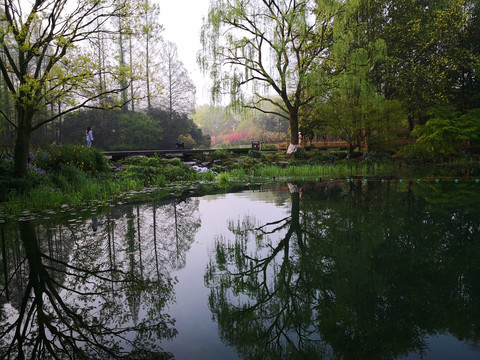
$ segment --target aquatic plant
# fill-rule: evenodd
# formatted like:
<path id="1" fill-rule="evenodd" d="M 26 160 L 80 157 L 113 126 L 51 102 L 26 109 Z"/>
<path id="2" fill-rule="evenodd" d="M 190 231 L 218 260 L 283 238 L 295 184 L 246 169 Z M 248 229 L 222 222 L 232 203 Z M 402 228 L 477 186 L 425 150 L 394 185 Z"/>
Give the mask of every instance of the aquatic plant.
<path id="1" fill-rule="evenodd" d="M 212 171 L 206 171 L 200 174 L 201 180 L 206 181 L 207 181 L 211 182 L 216 180 L 217 176 L 217 174 Z"/>
<path id="2" fill-rule="evenodd" d="M 227 172 L 223 172 L 225 173 L 222 173 L 217 176 L 217 180 L 219 185 L 227 185 L 230 180 L 230 174 Z"/>
<path id="3" fill-rule="evenodd" d="M 313 178 L 319 176 L 325 176 L 342 177 L 366 175 L 376 175 L 393 173 L 396 169 L 396 165 L 392 162 L 379 163 L 363 162 L 359 162 L 355 160 L 350 160 L 332 164 L 314 165 L 307 164 L 292 166 L 288 166 L 284 168 L 274 165 L 255 168 L 255 175 L 265 177 L 298 177 Z"/>

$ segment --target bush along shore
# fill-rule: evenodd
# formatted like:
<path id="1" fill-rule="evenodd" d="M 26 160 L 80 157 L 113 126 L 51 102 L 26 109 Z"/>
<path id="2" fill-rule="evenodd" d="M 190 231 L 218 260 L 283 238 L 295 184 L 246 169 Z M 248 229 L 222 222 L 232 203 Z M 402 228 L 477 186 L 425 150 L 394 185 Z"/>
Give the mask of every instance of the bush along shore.
<path id="1" fill-rule="evenodd" d="M 355 158 L 348 158 L 345 151 L 300 150 L 292 156 L 280 151 L 263 152 L 252 150 L 245 156 L 234 156 L 227 150 L 220 150 L 207 154 L 199 154 L 197 158 L 185 163 L 178 158 L 166 159 L 155 157 L 131 157 L 111 164 L 99 149 L 73 146 L 50 146 L 30 156 L 27 176 L 22 179 L 12 178 L 13 159 L 0 159 L 0 220 L 10 216 L 21 216 L 28 217 L 28 213 L 58 209 L 92 206 L 106 206 L 140 196 L 165 196 L 201 186 L 216 188 L 242 183 L 246 184 L 273 181 L 312 181 L 368 177 L 373 178 L 401 178 L 421 176 L 426 179 L 466 177 L 472 179 L 480 177 L 480 167 L 478 159 L 463 157 L 436 162 L 396 157 L 389 154 L 375 152 L 356 154 Z"/>

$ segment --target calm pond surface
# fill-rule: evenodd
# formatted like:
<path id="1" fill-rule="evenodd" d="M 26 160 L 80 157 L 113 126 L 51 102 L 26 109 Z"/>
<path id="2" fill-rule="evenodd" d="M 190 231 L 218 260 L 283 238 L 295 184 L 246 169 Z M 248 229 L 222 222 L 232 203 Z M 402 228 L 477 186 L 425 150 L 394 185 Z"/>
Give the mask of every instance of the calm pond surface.
<path id="1" fill-rule="evenodd" d="M 92 208 L 78 213 L 65 208 L 34 216 L 26 214 L 19 220 L 9 219 L 0 225 L 0 359 L 30 358 L 113 359 L 121 356 L 132 359 L 480 359 L 480 184 L 465 182 L 458 183 L 354 181 L 339 183 L 302 183 L 256 185 L 237 192 L 197 196 L 192 193 L 166 200 L 118 203 L 102 211 Z"/>

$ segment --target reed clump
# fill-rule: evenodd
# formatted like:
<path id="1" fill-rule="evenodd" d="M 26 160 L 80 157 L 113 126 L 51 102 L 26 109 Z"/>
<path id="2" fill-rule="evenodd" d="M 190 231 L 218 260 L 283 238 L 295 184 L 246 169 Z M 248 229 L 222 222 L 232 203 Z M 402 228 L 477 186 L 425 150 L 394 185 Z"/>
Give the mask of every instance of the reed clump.
<path id="1" fill-rule="evenodd" d="M 355 160 L 351 161 L 343 161 L 336 163 L 311 165 L 307 164 L 290 165 L 283 168 L 276 165 L 272 165 L 256 168 L 253 175 L 256 176 L 281 178 L 290 177 L 312 178 L 325 176 L 334 177 L 370 176 L 383 175 L 395 173 L 398 169 L 398 165 L 394 162 L 371 163 L 367 162 L 361 162 Z"/>

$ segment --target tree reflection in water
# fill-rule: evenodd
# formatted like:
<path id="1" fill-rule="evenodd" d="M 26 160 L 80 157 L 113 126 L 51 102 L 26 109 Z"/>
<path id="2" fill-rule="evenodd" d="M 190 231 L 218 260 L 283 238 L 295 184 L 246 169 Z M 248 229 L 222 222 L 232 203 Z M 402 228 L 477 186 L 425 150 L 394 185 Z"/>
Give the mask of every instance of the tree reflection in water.
<path id="1" fill-rule="evenodd" d="M 183 266 L 185 255 L 199 226 L 198 200 L 171 204 L 158 204 L 143 206 L 139 211 L 139 205 L 127 206 L 120 210 L 114 209 L 99 219 L 95 217 L 83 225 L 73 220 L 65 226 L 50 228 L 28 221 L 18 222 L 18 229 L 2 227 L 2 259 L 0 301 L 0 359 L 44 359 L 112 359 L 119 358 L 142 359 L 159 359 L 172 358 L 171 354 L 164 353 L 159 345 L 163 339 L 170 339 L 175 336 L 174 321 L 166 312 L 166 307 L 173 299 L 173 280 L 166 275 L 174 267 Z M 161 227 L 170 227 L 168 231 L 157 237 L 157 233 L 162 231 Z M 162 258 L 175 259 L 170 265 L 163 263 Z"/>
<path id="2" fill-rule="evenodd" d="M 291 209 L 290 216 L 267 224 L 260 224 L 250 216 L 229 223 L 233 240 L 221 234 L 216 237 L 215 251 L 205 273 L 205 284 L 211 288 L 210 308 L 219 324 L 222 340 L 236 348 L 242 357 L 250 359 L 393 359 L 412 352 L 423 353 L 427 351 L 426 337 L 448 333 L 478 349 L 480 344 L 480 264 L 477 260 L 480 256 L 479 192 L 468 186 L 449 191 L 425 184 L 395 189 L 393 185 L 352 183 L 343 185 L 335 185 L 301 193 L 294 186 L 290 186 Z"/>

